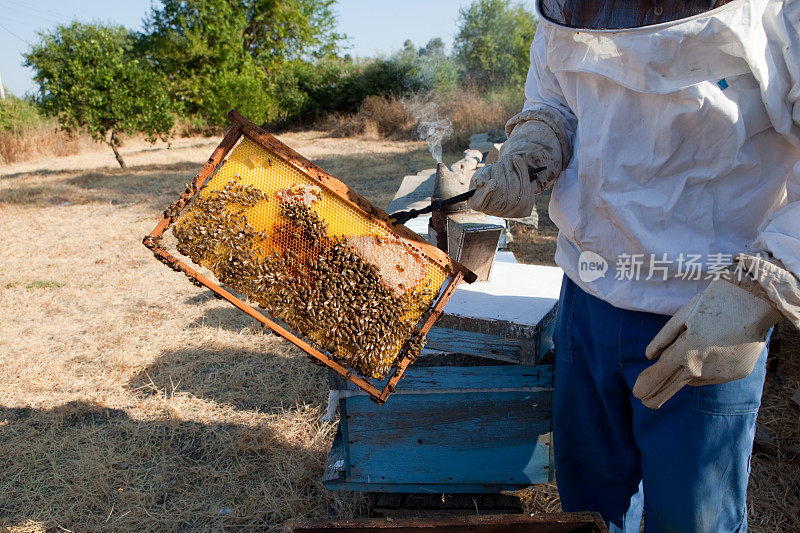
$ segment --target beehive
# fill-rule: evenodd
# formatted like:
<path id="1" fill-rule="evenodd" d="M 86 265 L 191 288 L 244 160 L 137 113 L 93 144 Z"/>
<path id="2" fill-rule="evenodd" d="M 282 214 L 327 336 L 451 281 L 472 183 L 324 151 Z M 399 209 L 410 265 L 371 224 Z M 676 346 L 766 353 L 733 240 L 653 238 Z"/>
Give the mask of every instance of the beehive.
<path id="1" fill-rule="evenodd" d="M 472 274 L 403 227 L 390 225 L 388 217 L 342 184 L 233 111 L 234 126 L 182 197 L 164 212 L 164 219 L 144 241 L 162 261 L 190 276 L 192 281 L 207 287 L 330 366 L 381 401 L 386 399 L 404 370 L 422 348 L 424 337 L 460 278 Z M 219 282 L 248 298 L 252 305 L 204 277 L 164 250 L 160 236 L 173 224 L 179 252 L 212 271 Z M 381 392 L 369 380 L 381 380 L 393 375 Z M 269 316 L 257 310 L 253 305 L 263 308 Z"/>

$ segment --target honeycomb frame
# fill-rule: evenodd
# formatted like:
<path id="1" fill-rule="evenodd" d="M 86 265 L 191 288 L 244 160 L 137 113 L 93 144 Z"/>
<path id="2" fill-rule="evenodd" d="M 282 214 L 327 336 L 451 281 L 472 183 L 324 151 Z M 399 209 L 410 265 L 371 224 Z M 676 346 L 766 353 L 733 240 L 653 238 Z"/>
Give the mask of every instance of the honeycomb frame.
<path id="1" fill-rule="evenodd" d="M 357 194 L 344 184 L 260 128 L 233 109 L 227 116 L 233 125 L 194 179 L 176 201 L 167 208 L 151 233 L 144 238 L 143 243 L 162 262 L 174 270 L 185 274 L 194 285 L 207 288 L 245 313 L 304 351 L 311 358 L 327 366 L 363 390 L 379 403 L 384 403 L 392 393 L 412 360 L 408 354 L 408 345 L 402 348 L 397 364 L 381 388 L 362 377 L 327 354 L 313 346 L 303 338 L 288 330 L 260 311 L 197 271 L 165 249 L 162 242 L 163 235 L 213 178 L 240 141 L 254 143 L 290 166 L 293 173 L 299 173 L 359 215 L 368 219 L 371 226 L 408 242 L 436 267 L 448 273 L 441 290 L 419 322 L 417 332 L 427 334 L 443 310 L 459 283 L 463 281 L 470 283 L 475 280 L 475 275 L 436 247 L 429 244 L 411 230 L 400 224 L 393 224 L 387 214 Z"/>

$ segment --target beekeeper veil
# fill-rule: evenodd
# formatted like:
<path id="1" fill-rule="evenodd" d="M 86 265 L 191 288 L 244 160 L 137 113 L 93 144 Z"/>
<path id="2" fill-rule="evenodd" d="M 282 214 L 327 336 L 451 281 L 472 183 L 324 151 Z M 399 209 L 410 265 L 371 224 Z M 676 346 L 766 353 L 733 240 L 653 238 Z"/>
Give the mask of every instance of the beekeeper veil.
<path id="1" fill-rule="evenodd" d="M 614 29 L 633 28 L 673 21 L 700 14 L 725 4 L 733 0 L 538 0 L 540 4 L 540 12 L 553 22 L 572 27 L 590 29 Z"/>

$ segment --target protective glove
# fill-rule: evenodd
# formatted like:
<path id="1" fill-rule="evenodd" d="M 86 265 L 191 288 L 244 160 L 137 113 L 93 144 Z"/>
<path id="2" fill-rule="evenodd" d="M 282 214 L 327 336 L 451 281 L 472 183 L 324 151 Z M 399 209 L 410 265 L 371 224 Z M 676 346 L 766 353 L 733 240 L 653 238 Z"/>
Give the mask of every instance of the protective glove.
<path id="1" fill-rule="evenodd" d="M 470 208 L 491 215 L 509 218 L 521 218 L 531 215 L 535 200 L 534 195 L 545 190 L 555 182 L 569 157 L 565 131 L 560 120 L 554 113 L 540 109 L 525 112 L 511 119 L 507 125 L 508 139 L 501 147 L 498 160 L 477 170 L 471 180 L 470 189 L 478 188 L 477 193 L 467 202 Z M 528 168 L 547 167 L 545 171 L 541 172 L 531 181 Z"/>
<path id="2" fill-rule="evenodd" d="M 695 386 L 728 382 L 746 377 L 751 373 L 765 346 L 767 331 L 780 320 L 781 314 L 768 299 L 757 296 L 758 290 L 747 290 L 725 279 L 718 279 L 711 282 L 706 290 L 693 298 L 674 315 L 646 348 L 646 357 L 659 360 L 639 374 L 632 393 L 651 409 L 657 409 L 687 384 Z"/>
<path id="3" fill-rule="evenodd" d="M 528 166 L 523 155 L 513 154 L 505 157 L 501 156 L 499 160 L 480 169 L 472 176 L 469 188 L 478 190 L 468 201 L 468 206 L 472 209 L 491 215 L 509 218 L 518 218 L 530 216 L 535 202 L 535 186 L 529 176 Z"/>
<path id="4" fill-rule="evenodd" d="M 741 254 L 736 257 L 736 263 L 756 281 L 763 293 L 758 294 L 773 303 L 783 316 L 793 323 L 796 328 L 800 329 L 800 279 L 785 267 L 781 261 L 769 257 Z M 747 289 L 753 291 L 752 286 Z"/>

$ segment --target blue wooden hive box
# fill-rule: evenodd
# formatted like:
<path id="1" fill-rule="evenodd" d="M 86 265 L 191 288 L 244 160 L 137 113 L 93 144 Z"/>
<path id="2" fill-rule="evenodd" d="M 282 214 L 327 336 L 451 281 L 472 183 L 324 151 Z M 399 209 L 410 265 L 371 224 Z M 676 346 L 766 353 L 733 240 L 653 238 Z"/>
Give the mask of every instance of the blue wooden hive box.
<path id="1" fill-rule="evenodd" d="M 552 481 L 551 408 L 553 373 L 547 355 L 552 347 L 552 329 L 561 275 L 559 268 L 515 264 L 511 255 L 500 254 L 489 283 L 459 288 L 447 307 L 445 316 L 431 332 L 426 350 L 416 363 L 410 367 L 394 393 L 384 405 L 378 405 L 356 387 L 331 373 L 331 401 L 338 404 L 340 423 L 327 463 L 323 483 L 328 489 L 366 492 L 417 493 L 495 493 Z"/>

